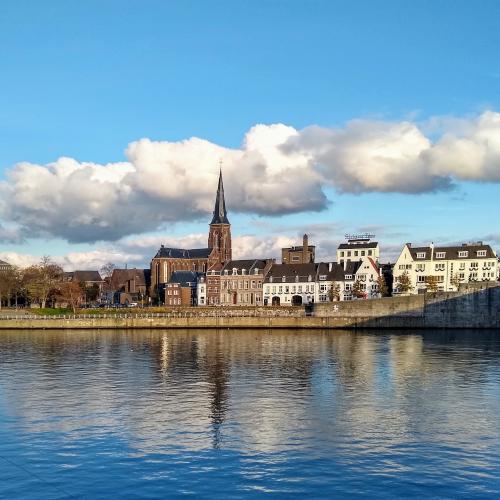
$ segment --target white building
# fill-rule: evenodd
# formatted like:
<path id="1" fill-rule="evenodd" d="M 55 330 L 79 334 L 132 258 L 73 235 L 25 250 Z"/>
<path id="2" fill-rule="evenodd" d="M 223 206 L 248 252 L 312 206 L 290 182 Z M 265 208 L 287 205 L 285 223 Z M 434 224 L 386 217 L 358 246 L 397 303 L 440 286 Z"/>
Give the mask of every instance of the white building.
<path id="1" fill-rule="evenodd" d="M 347 262 L 342 265 L 337 263 L 299 264 L 289 264 L 273 265 L 268 273 L 264 282 L 264 305 L 297 305 L 328 302 L 332 301 L 376 298 L 380 296 L 378 287 L 379 269 L 374 260 L 365 256 L 355 262 Z M 360 285 L 360 296 L 354 296 L 353 288 L 357 281 Z"/>
<path id="2" fill-rule="evenodd" d="M 359 261 L 365 257 L 370 257 L 378 264 L 380 256 L 380 251 L 378 242 L 372 241 L 371 240 L 372 235 L 367 234 L 363 235 L 346 235 L 347 243 L 341 243 L 337 250 L 337 263 L 342 264 Z"/>
<path id="3" fill-rule="evenodd" d="M 426 283 L 430 276 L 435 277 L 439 291 L 456 291 L 459 283 L 494 281 L 498 280 L 499 270 L 499 263 L 495 252 L 490 245 L 485 245 L 481 242 L 460 245 L 458 246 L 437 247 L 432 244 L 426 247 L 413 247 L 411 243 L 407 243 L 404 247 L 394 266 L 394 288 L 397 293 L 398 278 L 407 271 L 412 288 L 410 292 L 415 294 L 428 288 Z"/>
<path id="4" fill-rule="evenodd" d="M 263 295 L 264 305 L 297 305 L 308 304 L 314 302 L 316 293 L 316 279 L 318 264 L 310 263 L 308 264 L 276 264 L 272 265 L 264 280 L 264 286 Z"/>
<path id="5" fill-rule="evenodd" d="M 203 274 L 198 277 L 196 293 L 197 303 L 198 306 L 206 306 L 208 302 L 207 299 L 207 291 L 206 276 Z"/>

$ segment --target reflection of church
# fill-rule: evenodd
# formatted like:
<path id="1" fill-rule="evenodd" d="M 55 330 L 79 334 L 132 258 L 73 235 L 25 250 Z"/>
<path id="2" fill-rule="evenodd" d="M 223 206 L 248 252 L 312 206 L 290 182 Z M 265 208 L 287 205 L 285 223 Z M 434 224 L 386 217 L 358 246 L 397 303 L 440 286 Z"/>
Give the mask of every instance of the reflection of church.
<path id="1" fill-rule="evenodd" d="M 159 286 L 168 282 L 174 271 L 187 271 L 206 272 L 208 268 L 216 264 L 228 262 L 232 259 L 231 240 L 231 231 L 225 203 L 222 171 L 220 174 L 212 221 L 210 225 L 207 248 L 191 249 L 170 248 L 162 245 L 151 262 L 151 282 L 152 290 L 157 290 Z"/>

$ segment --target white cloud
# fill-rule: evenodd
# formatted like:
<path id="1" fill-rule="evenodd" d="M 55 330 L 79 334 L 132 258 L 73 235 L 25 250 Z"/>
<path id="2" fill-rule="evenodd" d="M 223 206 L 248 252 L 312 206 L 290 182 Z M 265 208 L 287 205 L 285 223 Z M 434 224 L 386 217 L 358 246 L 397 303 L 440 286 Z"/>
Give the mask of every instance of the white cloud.
<path id="1" fill-rule="evenodd" d="M 192 138 L 178 142 L 139 140 L 128 145 L 125 162 L 102 165 L 63 157 L 48 165 L 20 163 L 7 172 L 7 180 L 0 182 L 0 215 L 7 225 L 0 229 L 0 241 L 18 241 L 31 237 L 59 237 L 71 242 L 117 241 L 131 235 L 160 229 L 171 223 L 208 218 L 212 209 L 220 158 L 223 162 L 227 202 L 230 213 L 241 212 L 269 215 L 285 214 L 325 209 L 329 202 L 324 192 L 325 186 L 350 193 L 381 192 L 420 193 L 448 189 L 457 181 L 500 182 L 500 114 L 488 110 L 477 117 L 428 121 L 425 127 L 411 121 L 394 122 L 354 120 L 342 128 L 309 127 L 301 131 L 282 124 L 257 125 L 248 131 L 240 148 L 229 149 L 199 138 Z M 431 129 L 439 131 L 439 137 L 433 140 L 427 135 Z"/>

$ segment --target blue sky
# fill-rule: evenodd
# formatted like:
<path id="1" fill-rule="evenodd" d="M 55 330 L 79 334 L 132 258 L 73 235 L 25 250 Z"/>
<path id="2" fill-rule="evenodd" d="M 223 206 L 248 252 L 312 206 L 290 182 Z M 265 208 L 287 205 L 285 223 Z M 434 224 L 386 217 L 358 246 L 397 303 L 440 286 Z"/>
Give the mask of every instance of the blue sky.
<path id="1" fill-rule="evenodd" d="M 440 116 L 474 122 L 483 112 L 500 112 L 499 2 L 493 1 L 346 2 L 324 1 L 84 1 L 3 1 L 0 15 L 0 173 L 4 190 L 13 187 L 7 175 L 21 161 L 43 166 L 62 157 L 99 164 L 128 161 L 124 149 L 139 138 L 172 142 L 198 137 L 225 148 L 239 149 L 246 134 L 256 124 L 283 124 L 299 130 L 316 125 L 326 130 L 343 129 L 352 119 L 384 124 L 411 122 L 434 142 L 450 129 L 435 131 L 431 124 Z M 280 216 L 270 216 L 273 207 L 229 206 L 234 236 L 295 238 L 310 226 L 318 242 L 325 239 L 325 259 L 344 232 L 372 228 L 390 252 L 406 241 L 456 241 L 489 237 L 498 248 L 500 236 L 494 213 L 498 213 L 500 188 L 494 169 L 500 170 L 494 150 L 486 174 L 454 176 L 451 164 L 452 190 L 423 189 L 408 195 L 403 188 L 339 188 L 339 174 L 321 186 L 330 203 L 321 208 L 280 210 Z M 198 208 L 176 225 L 168 218 L 141 230 L 123 231 L 119 241 L 68 241 L 67 234 L 53 229 L 57 221 L 43 230 L 30 224 L 33 213 L 21 216 L 22 206 L 17 214 L 0 212 L 4 233 L 22 228 L 22 237 L 0 240 L 0 256 L 82 253 L 111 248 L 123 251 L 122 238 L 180 238 L 189 234 L 205 234 L 209 216 Z M 22 181 L 10 195 L 22 199 Z M 81 190 L 99 189 L 98 185 L 86 182 Z M 155 243 L 142 253 L 144 265 Z M 225 183 L 230 197 L 232 176 Z M 166 212 L 171 200 L 164 194 Z M 161 211 L 161 202 L 150 207 Z M 37 183 L 35 172 L 30 182 Z M 48 196 L 57 199 L 57 191 Z"/>

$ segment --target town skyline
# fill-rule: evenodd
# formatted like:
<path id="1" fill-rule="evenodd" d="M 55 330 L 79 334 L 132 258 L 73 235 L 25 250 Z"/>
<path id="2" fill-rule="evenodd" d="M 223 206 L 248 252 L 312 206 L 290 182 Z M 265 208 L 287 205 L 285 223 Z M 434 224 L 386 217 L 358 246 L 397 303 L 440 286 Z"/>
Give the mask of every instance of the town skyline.
<path id="1" fill-rule="evenodd" d="M 221 159 L 233 231 L 234 258 L 279 257 L 281 248 L 299 243 L 306 232 L 317 247 L 317 260 L 332 261 L 345 233 L 370 231 L 377 235 L 383 260 L 394 262 L 405 243 L 449 245 L 482 240 L 500 252 L 500 232 L 491 220 L 500 200 L 500 97 L 497 93 L 500 67 L 496 52 L 500 39 L 494 23 L 499 6 L 487 1 L 479 9 L 462 2 L 443 2 L 428 15 L 428 3 L 402 6 L 397 2 L 385 2 L 383 9 L 369 3 L 362 10 L 337 2 L 316 1 L 311 9 L 298 2 L 272 2 L 250 9 L 241 4 L 236 9 L 223 2 L 214 5 L 150 2 L 147 11 L 130 2 L 86 2 L 84 6 L 55 1 L 47 5 L 6 2 L 0 25 L 0 40 L 7 56 L 1 60 L 0 105 L 3 126 L 0 153 L 0 260 L 27 267 L 49 254 L 67 270 L 98 268 L 110 260 L 120 267 L 146 267 L 159 245 L 190 248 L 203 246 Z"/>

